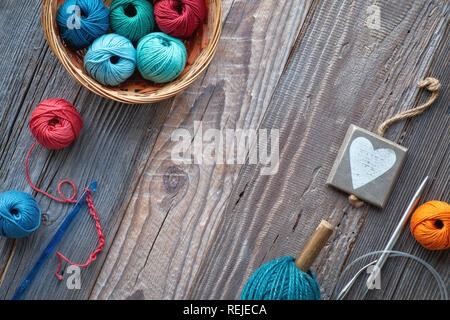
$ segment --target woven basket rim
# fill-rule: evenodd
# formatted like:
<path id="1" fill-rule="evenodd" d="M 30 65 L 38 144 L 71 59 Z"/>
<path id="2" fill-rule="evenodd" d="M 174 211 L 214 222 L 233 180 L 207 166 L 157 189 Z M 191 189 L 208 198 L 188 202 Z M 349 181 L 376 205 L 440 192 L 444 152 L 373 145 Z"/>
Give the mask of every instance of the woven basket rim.
<path id="1" fill-rule="evenodd" d="M 212 34 L 206 46 L 197 58 L 196 65 L 191 68 L 183 78 L 167 83 L 159 89 L 145 93 L 137 93 L 129 91 L 121 91 L 112 89 L 99 83 L 80 70 L 71 60 L 65 51 L 62 41 L 59 36 L 55 31 L 54 26 L 56 19 L 52 20 L 52 4 L 59 0 L 42 0 L 41 17 L 42 24 L 47 43 L 60 62 L 69 74 L 80 84 L 97 95 L 123 103 L 132 104 L 137 104 L 152 103 L 168 99 L 184 90 L 198 78 L 203 73 L 210 63 L 217 49 L 222 29 L 222 0 L 209 0 L 215 4 L 217 10 L 213 24 Z"/>

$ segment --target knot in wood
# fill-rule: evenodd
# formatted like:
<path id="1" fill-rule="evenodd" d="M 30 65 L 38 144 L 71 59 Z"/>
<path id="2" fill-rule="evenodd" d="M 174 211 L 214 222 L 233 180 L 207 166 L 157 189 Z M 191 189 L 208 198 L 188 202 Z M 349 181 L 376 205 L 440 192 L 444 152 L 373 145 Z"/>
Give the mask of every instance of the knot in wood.
<path id="1" fill-rule="evenodd" d="M 168 193 L 174 193 L 181 189 L 186 183 L 187 178 L 187 174 L 186 173 L 181 166 L 171 166 L 167 168 L 165 173 L 163 177 L 163 183 Z"/>

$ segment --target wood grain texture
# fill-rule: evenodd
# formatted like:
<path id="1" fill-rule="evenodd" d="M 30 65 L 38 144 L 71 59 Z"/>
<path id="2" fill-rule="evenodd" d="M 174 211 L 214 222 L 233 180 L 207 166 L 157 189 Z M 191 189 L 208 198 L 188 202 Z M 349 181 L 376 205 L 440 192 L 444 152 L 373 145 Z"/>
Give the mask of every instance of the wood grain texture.
<path id="1" fill-rule="evenodd" d="M 280 128 L 280 170 L 275 176 L 261 176 L 259 167 L 247 166 L 243 169 L 201 264 L 187 297 L 197 299 L 217 298 L 234 299 L 238 297 L 243 286 L 253 271 L 267 261 L 286 255 L 296 256 L 322 218 L 337 226 L 336 232 L 312 267 L 321 285 L 324 300 L 331 298 L 343 267 L 359 255 L 383 247 L 419 182 L 427 174 L 434 178 L 423 199 L 435 198 L 448 201 L 449 127 L 447 86 L 435 106 L 416 119 L 397 124 L 389 130 L 387 137 L 409 148 L 410 153 L 387 207 L 382 211 L 369 206 L 358 209 L 349 206 L 346 195 L 324 185 L 348 126 L 352 123 L 371 130 L 389 116 L 418 104 L 426 99 L 427 94 L 418 90 L 414 83 L 433 72 L 444 84 L 448 82 L 448 49 L 441 49 L 447 45 L 448 5 L 441 1 L 376 1 L 381 10 L 381 30 L 368 29 L 365 24 L 367 8 L 373 1 L 319 2 L 310 25 L 298 40 L 266 114 L 262 128 Z M 426 280 L 417 279 L 417 273 L 424 271 L 415 264 L 388 264 L 384 273 L 383 290 L 375 292 L 381 298 L 438 298 L 435 284 L 425 275 Z M 428 252 L 415 242 L 407 231 L 395 248 L 418 255 L 433 264 L 448 283 L 448 252 Z M 429 69 L 437 52 L 440 58 L 433 69 Z M 352 292 L 349 298 L 358 298 L 358 292 Z"/>
<path id="2" fill-rule="evenodd" d="M 124 105 L 102 99 L 82 88 L 67 75 L 47 46 L 40 24 L 40 0 L 19 1 L 9 0 L 0 2 L 0 81 L 2 85 L 0 89 L 0 192 L 13 189 L 33 193 L 27 183 L 24 170 L 24 162 L 26 154 L 33 141 L 28 126 L 29 116 L 38 103 L 46 98 L 61 97 L 73 102 L 80 112 L 84 120 L 84 127 L 77 141 L 63 150 L 50 151 L 40 146 L 33 151 L 30 160 L 30 176 L 37 186 L 54 194 L 59 181 L 70 177 L 81 190 L 93 179 L 99 180 L 99 188 L 94 197 L 106 239 L 106 249 L 110 246 L 123 214 L 122 204 L 127 202 L 130 194 L 126 191 L 133 190 L 144 165 L 147 161 L 159 130 L 170 108 L 170 100 L 160 104 L 136 106 Z M 0 274 L 5 273 L 5 278 L 0 290 L 0 297 L 4 299 L 12 296 L 39 254 L 44 248 L 72 206 L 68 204 L 59 204 L 33 192 L 41 207 L 43 214 L 41 227 L 28 238 L 19 240 L 9 269 L 5 270 L 6 263 L 12 252 L 13 240 L 0 238 Z M 79 299 L 88 297 L 106 254 L 102 253 L 92 265 L 81 273 L 82 290 L 68 290 L 64 281 L 60 282 L 54 275 L 58 261 L 56 255 L 52 254 L 34 282 L 25 298 L 34 299 Z M 56 248 L 75 262 L 83 263 L 97 245 L 97 237 L 94 223 L 85 207 L 65 237 Z"/>
<path id="3" fill-rule="evenodd" d="M 187 129 L 193 136 L 202 134 L 194 128 L 194 121 L 202 121 L 203 131 L 209 128 L 220 129 L 245 129 L 258 127 L 283 69 L 291 48 L 309 9 L 310 1 L 224 1 L 224 25 L 221 39 L 215 58 L 202 78 L 174 100 L 173 107 L 157 141 L 149 163 L 128 207 L 127 212 L 91 297 L 101 299 L 141 298 L 152 299 L 185 298 L 222 215 L 241 165 L 180 165 L 171 161 L 171 151 L 174 145 L 170 138 L 175 129 Z"/>
<path id="4" fill-rule="evenodd" d="M 412 119 L 399 125 L 401 131 L 397 141 L 409 148 L 409 152 L 406 163 L 391 202 L 389 211 L 368 215 L 348 259 L 350 261 L 372 250 L 378 250 L 383 248 L 398 222 L 405 207 L 423 178 L 428 174 L 431 179 L 423 195 L 421 203 L 436 199 L 450 202 L 450 116 L 448 106 L 450 95 L 448 80 L 450 46 L 448 42 L 449 31 L 448 24 L 446 28 L 427 74 L 433 76 L 442 81 L 443 85 L 440 91 L 440 96 L 431 109 L 416 119 Z M 402 258 L 392 258 L 384 267 L 381 277 L 383 290 L 373 290 L 367 295 L 367 299 L 441 299 L 436 282 L 432 276 L 423 266 L 416 262 Z M 430 251 L 420 246 L 407 228 L 403 233 L 394 249 L 412 254 L 422 259 L 435 268 L 449 288 L 449 268 L 450 258 L 448 250 L 440 251 Z M 363 285 L 361 281 L 354 285 L 356 289 L 351 292 L 350 298 L 357 298 L 362 295 Z M 420 91 L 413 105 L 416 106 L 426 101 L 429 97 L 429 93 Z M 354 266 L 359 267 L 370 261 L 366 259 Z M 347 280 L 350 274 L 344 274 L 341 278 Z"/>
<path id="5" fill-rule="evenodd" d="M 111 102 L 89 93 L 68 76 L 46 44 L 40 24 L 40 0 L 2 0 L 0 7 L 0 192 L 15 189 L 32 192 L 26 181 L 23 165 L 26 153 L 33 140 L 28 128 L 30 112 L 42 99 L 60 97 L 74 102 L 86 123 L 78 140 L 63 150 L 51 152 L 40 147 L 33 152 L 30 164 L 31 176 L 38 186 L 55 194 L 58 181 L 70 177 L 80 189 L 95 178 L 101 185 L 94 198 L 106 237 L 106 249 L 87 270 L 82 269 L 82 290 L 70 290 L 53 275 L 57 265 L 57 256 L 51 257 L 26 297 L 30 299 L 184 299 L 237 298 L 243 285 L 253 271 L 263 263 L 277 257 L 298 254 L 321 219 L 329 220 L 337 229 L 312 267 L 321 284 L 323 297 L 328 300 L 336 293 L 338 280 L 345 266 L 360 255 L 383 247 L 420 180 L 427 174 L 433 179 L 422 198 L 449 201 L 450 146 L 448 103 L 449 98 L 448 77 L 448 3 L 444 1 L 377 1 L 381 14 L 380 30 L 368 29 L 366 22 L 372 1 L 224 0 L 224 27 L 216 58 L 198 81 L 177 97 L 159 104 L 132 106 Z M 409 148 L 407 160 L 386 209 L 380 210 L 368 206 L 358 209 L 349 207 L 345 194 L 324 185 L 349 123 L 353 123 L 373 131 L 386 117 L 424 102 L 429 95 L 415 86 L 416 82 L 429 74 L 442 80 L 443 88 L 435 105 L 418 118 L 396 124 L 386 133 L 388 138 Z M 280 130 L 280 165 L 278 173 L 272 176 L 260 176 L 261 167 L 250 164 L 236 165 L 179 164 L 170 160 L 172 148 L 171 135 L 176 129 L 186 129 L 194 136 L 202 136 L 193 124 L 201 120 L 204 133 L 208 128 L 221 129 L 274 128 Z M 71 207 L 35 194 L 43 212 L 42 226 L 31 237 L 17 241 L 15 253 L 12 240 L 0 237 L 0 275 L 6 275 L 0 290 L 0 298 L 10 298 Z M 396 258 L 387 264 L 382 276 L 383 290 L 371 292 L 367 298 L 438 298 L 433 279 L 416 263 Z M 76 262 L 83 262 L 96 246 L 96 235 L 93 221 L 85 209 L 57 249 Z M 433 252 L 424 250 L 406 230 L 395 248 L 419 256 L 436 268 L 448 284 L 449 251 Z M 360 292 L 354 289 L 349 298 L 357 298 Z M 4 272 L 11 254 L 11 266 Z"/>

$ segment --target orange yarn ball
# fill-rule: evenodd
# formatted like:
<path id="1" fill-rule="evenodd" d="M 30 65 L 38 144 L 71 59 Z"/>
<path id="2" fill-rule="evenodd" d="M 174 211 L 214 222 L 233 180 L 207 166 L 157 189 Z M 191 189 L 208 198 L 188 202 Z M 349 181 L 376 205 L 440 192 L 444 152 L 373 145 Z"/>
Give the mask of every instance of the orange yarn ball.
<path id="1" fill-rule="evenodd" d="M 445 202 L 439 201 L 430 201 L 423 204 L 416 209 L 411 218 L 411 232 L 416 239 L 421 245 L 430 250 L 442 250 L 450 247 L 450 205 Z"/>

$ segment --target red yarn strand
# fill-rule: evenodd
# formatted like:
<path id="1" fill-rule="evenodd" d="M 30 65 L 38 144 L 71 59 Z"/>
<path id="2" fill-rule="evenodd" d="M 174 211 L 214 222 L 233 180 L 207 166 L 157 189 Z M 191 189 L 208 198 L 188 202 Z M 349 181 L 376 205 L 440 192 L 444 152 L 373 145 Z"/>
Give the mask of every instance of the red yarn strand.
<path id="1" fill-rule="evenodd" d="M 48 197 L 56 201 L 63 203 L 76 203 L 75 196 L 76 198 L 77 190 L 75 184 L 70 180 L 65 179 L 61 181 L 58 185 L 58 192 L 62 199 L 56 198 L 58 197 L 53 196 L 46 192 L 36 187 L 32 182 L 29 174 L 28 165 L 30 155 L 32 151 L 37 143 L 37 141 L 35 141 L 32 145 L 27 154 L 25 161 L 25 167 L 26 177 L 31 188 L 36 191 L 47 196 Z M 73 189 L 73 193 L 71 197 L 67 198 L 61 191 L 61 186 L 65 183 L 69 184 L 72 188 Z"/>
<path id="2" fill-rule="evenodd" d="M 29 173 L 28 164 L 31 153 L 37 143 L 49 149 L 61 149 L 68 146 L 78 137 L 83 125 L 83 120 L 75 107 L 69 101 L 62 99 L 49 99 L 40 103 L 33 112 L 29 123 L 30 131 L 36 140 L 29 149 L 25 161 L 25 171 L 28 182 L 32 189 L 48 197 L 53 200 L 63 203 L 76 203 L 77 190 L 75 184 L 70 180 L 63 180 L 59 183 L 57 188 L 60 198 L 53 196 L 46 192 L 36 187 L 32 182 Z M 98 240 L 99 244 L 96 250 L 90 254 L 88 259 L 84 265 L 76 264 L 72 262 L 59 252 L 56 252 L 59 262 L 56 272 L 58 279 L 62 280 L 62 276 L 58 273 L 61 266 L 62 260 L 79 267 L 87 267 L 92 261 L 96 260 L 97 255 L 102 251 L 105 243 L 97 212 L 92 199 L 91 190 L 84 188 L 87 193 L 86 200 L 89 210 L 95 222 L 95 226 L 98 234 Z M 62 193 L 61 188 L 64 183 L 69 184 L 73 190 L 72 196 L 68 198 Z"/>
<path id="3" fill-rule="evenodd" d="M 63 260 L 67 262 L 72 265 L 84 268 L 88 267 L 90 263 L 96 260 L 98 254 L 103 251 L 103 248 L 105 244 L 104 236 L 102 230 L 99 219 L 97 215 L 97 211 L 95 207 L 92 199 L 91 190 L 85 188 L 84 190 L 88 192 L 87 194 L 86 201 L 90 212 L 92 216 L 95 221 L 95 225 L 98 236 L 98 245 L 96 249 L 90 254 L 88 260 L 83 264 L 78 264 L 74 263 L 67 258 L 59 252 L 56 252 L 59 261 L 57 269 L 55 273 L 59 280 L 62 280 L 63 278 L 59 273 L 60 268 Z"/>

